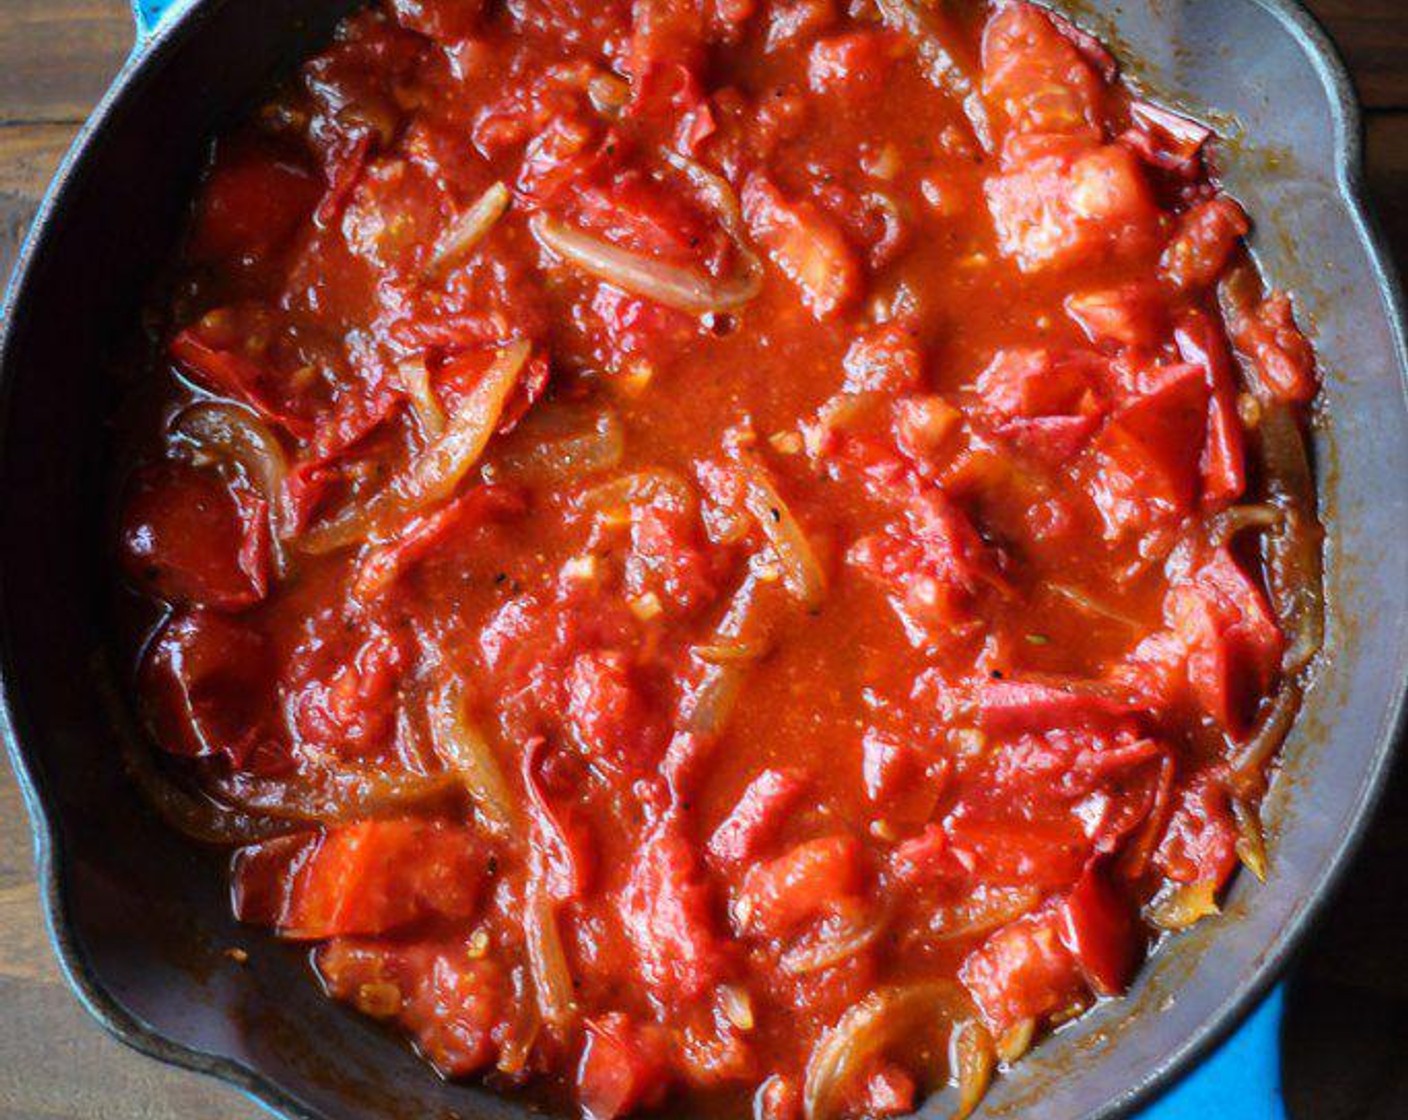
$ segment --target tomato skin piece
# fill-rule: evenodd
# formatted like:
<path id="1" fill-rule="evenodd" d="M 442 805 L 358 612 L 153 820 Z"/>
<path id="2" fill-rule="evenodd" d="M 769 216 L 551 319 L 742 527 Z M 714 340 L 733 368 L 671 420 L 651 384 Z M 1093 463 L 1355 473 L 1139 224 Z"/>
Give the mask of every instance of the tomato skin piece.
<path id="1" fill-rule="evenodd" d="M 762 772 L 749 783 L 728 815 L 715 830 L 707 845 L 708 856 L 716 865 L 737 866 L 753 858 L 783 824 L 785 816 L 798 802 L 811 783 L 802 771 L 769 769 Z"/>
<path id="2" fill-rule="evenodd" d="M 1199 706 L 1233 735 L 1240 735 L 1248 728 L 1254 703 L 1267 692 L 1279 669 L 1285 641 L 1262 590 L 1252 582 L 1226 547 L 1215 549 L 1188 578 L 1173 586 L 1165 601 L 1165 619 L 1186 650 L 1186 671 L 1189 688 Z"/>
<path id="3" fill-rule="evenodd" d="M 1040 1019 L 1073 1006 L 1083 997 L 1084 988 L 1075 959 L 1061 941 L 1057 916 L 1050 910 L 1021 918 L 993 934 L 963 961 L 959 974 L 993 1034 L 999 1036 L 1022 1020 Z"/>
<path id="4" fill-rule="evenodd" d="M 307 220 L 322 191 L 315 176 L 295 163 L 261 151 L 251 144 L 219 145 L 198 207 L 189 250 L 193 257 L 210 262 L 234 264 L 257 264 L 286 245 L 297 228 Z"/>
<path id="5" fill-rule="evenodd" d="M 1102 869 L 1093 862 L 1059 906 L 1059 937 L 1076 960 L 1086 980 L 1099 996 L 1122 995 L 1140 959 L 1142 948 L 1135 912 L 1128 898 L 1115 887 Z"/>
<path id="6" fill-rule="evenodd" d="M 493 519 L 521 514 L 526 508 L 525 498 L 512 488 L 495 485 L 485 485 L 473 489 L 433 512 L 416 517 L 401 529 L 396 540 L 372 549 L 359 563 L 352 589 L 353 598 L 368 604 L 385 593 L 404 572 L 432 554 L 457 533 L 465 533 Z"/>
<path id="7" fill-rule="evenodd" d="M 656 1107 L 661 1104 L 669 1087 L 668 1064 L 662 1046 L 651 1036 L 637 1027 L 623 1014 L 614 1012 L 587 1023 L 587 1038 L 577 1073 L 577 1097 L 584 1114 L 591 1120 L 612 1120 L 639 1109 Z"/>
<path id="8" fill-rule="evenodd" d="M 820 95 L 834 94 L 849 98 L 871 95 L 880 91 L 892 59 L 889 36 L 881 32 L 859 31 L 823 38 L 814 42 L 808 57 L 808 83 L 813 93 Z"/>
<path id="9" fill-rule="evenodd" d="M 1129 717 L 1138 707 L 1127 699 L 1101 691 L 1093 681 L 1086 688 L 1073 683 L 1072 687 L 1059 687 L 1043 683 L 1017 680 L 985 680 L 979 687 L 976 696 L 980 726 L 987 732 L 1001 736 L 1076 727 L 1108 727 Z"/>
<path id="10" fill-rule="evenodd" d="M 172 604 L 201 606 L 236 611 L 262 600 L 267 590 L 268 538 L 267 505 L 257 500 L 240 500 L 214 471 L 166 461 L 138 471 L 129 484 L 123 507 L 120 546 L 123 567 L 132 583 Z"/>
<path id="11" fill-rule="evenodd" d="M 464 942 L 430 943 L 417 940 L 352 938 L 330 939 L 316 951 L 315 964 L 329 995 L 377 1018 L 394 1020 L 413 1036 L 422 1055 L 445 1077 L 463 1077 L 484 1068 L 497 1058 L 512 1005 L 511 983 L 493 958 L 473 959 Z"/>
<path id="12" fill-rule="evenodd" d="M 1113 539 L 1182 517 L 1192 510 L 1198 492 L 1199 466 L 1206 440 L 1209 395 L 1203 369 L 1182 363 L 1157 369 L 1144 392 L 1120 407 L 1094 444 L 1098 464 L 1091 495 L 1104 522 L 1107 539 Z"/>
<path id="13" fill-rule="evenodd" d="M 1067 313 L 1093 343 L 1127 347 L 1148 348 L 1155 345 L 1167 330 L 1167 313 L 1163 295 L 1154 284 L 1134 282 L 1116 288 L 1085 291 L 1069 295 L 1064 303 Z"/>
<path id="14" fill-rule="evenodd" d="M 248 626 L 213 610 L 193 610 L 175 614 L 152 641 L 141 669 L 145 713 L 160 747 L 175 756 L 201 758 L 223 755 L 237 768 L 280 762 L 287 754 L 282 734 L 270 725 L 268 715 L 274 704 L 274 687 L 269 675 L 269 649 L 263 636 Z"/>
<path id="15" fill-rule="evenodd" d="M 770 862 L 756 865 L 748 871 L 733 909 L 741 927 L 755 935 L 773 938 L 783 937 L 813 917 L 833 911 L 845 900 L 856 895 L 863 881 L 860 846 L 850 835 L 836 835 L 803 842 Z"/>
<path id="16" fill-rule="evenodd" d="M 654 998 L 666 1005 L 696 999 L 724 973 L 725 957 L 711 918 L 709 892 L 696 856 L 684 834 L 677 815 L 665 815 L 645 837 L 620 903 L 623 922 L 637 955 L 641 976 Z"/>
<path id="17" fill-rule="evenodd" d="M 1225 791 L 1213 780 L 1204 775 L 1195 777 L 1175 791 L 1169 820 L 1152 860 L 1167 878 L 1180 883 L 1211 883 L 1218 890 L 1227 882 L 1238 863 L 1236 844 L 1238 834 Z"/>
<path id="18" fill-rule="evenodd" d="M 210 312 L 201 320 L 177 333 L 170 342 L 169 353 L 176 365 L 207 391 L 246 405 L 296 438 L 305 438 L 312 434 L 312 424 L 273 398 L 269 388 L 270 371 L 248 352 L 249 341 L 259 337 L 258 321 L 263 318 L 262 309 L 237 307 Z"/>
<path id="19" fill-rule="evenodd" d="M 286 844 L 286 838 L 246 847 L 237 855 L 233 869 L 237 918 L 275 926 L 282 937 L 294 940 L 320 940 L 332 937 L 382 934 L 431 915 L 453 918 L 471 918 L 477 910 L 486 867 L 482 842 L 468 829 L 433 822 L 410 820 L 371 820 L 337 828 L 297 845 Z M 285 884 L 282 891 L 267 884 L 270 877 Z"/>
<path id="20" fill-rule="evenodd" d="M 1141 166 L 1128 151 L 1116 145 L 1015 159 L 986 181 L 985 193 L 1003 254 L 1016 261 L 1021 271 L 1028 274 L 1114 259 L 1135 259 L 1156 250 L 1160 215 Z"/>
<path id="21" fill-rule="evenodd" d="M 1009 133 L 1073 134 L 1098 143 L 1102 135 L 1103 91 L 1099 76 L 1042 9 L 1032 3 L 1008 3 L 993 14 L 984 29 L 982 41 L 983 91 L 986 98 L 1003 116 Z"/>
<path id="22" fill-rule="evenodd" d="M 1166 280 L 1181 291 L 1206 287 L 1216 281 L 1228 264 L 1235 249 L 1250 229 L 1245 213 L 1235 201 L 1225 196 L 1219 196 L 1195 206 L 1181 217 L 1174 237 L 1164 252 L 1159 267 Z"/>
<path id="23" fill-rule="evenodd" d="M 1250 356 L 1262 386 L 1278 399 L 1295 405 L 1312 399 L 1318 388 L 1313 349 L 1296 322 L 1290 297 L 1277 292 L 1264 300 L 1248 315 L 1242 317 L 1233 327 L 1238 347 Z"/>
<path id="24" fill-rule="evenodd" d="M 1237 414 L 1236 393 L 1231 360 L 1222 332 L 1206 314 L 1190 310 L 1182 317 L 1175 330 L 1175 338 L 1183 361 L 1203 368 L 1209 393 L 1209 412 L 1207 438 L 1200 461 L 1200 472 L 1202 477 L 1201 502 L 1205 508 L 1220 508 L 1238 499 L 1246 488 L 1246 470 L 1242 422 Z"/>
<path id="25" fill-rule="evenodd" d="M 752 235 L 779 268 L 800 290 L 803 302 L 820 321 L 837 316 L 859 299 L 863 288 L 862 268 L 854 251 L 839 230 L 810 203 L 789 201 L 767 177 L 757 172 L 748 178 L 742 192 L 743 215 Z"/>

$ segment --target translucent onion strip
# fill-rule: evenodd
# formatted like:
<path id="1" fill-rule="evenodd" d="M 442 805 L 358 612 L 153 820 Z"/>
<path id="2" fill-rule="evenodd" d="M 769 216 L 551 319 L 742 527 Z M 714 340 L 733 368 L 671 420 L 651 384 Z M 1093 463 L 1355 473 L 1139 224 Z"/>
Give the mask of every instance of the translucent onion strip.
<path id="1" fill-rule="evenodd" d="M 1268 488 L 1284 513 L 1280 524 L 1265 537 L 1266 564 L 1272 600 L 1289 644 L 1283 659 L 1283 671 L 1290 675 L 1305 667 L 1322 646 L 1324 637 L 1323 567 L 1320 530 L 1314 518 L 1315 498 L 1314 481 L 1303 435 L 1293 408 L 1283 402 L 1264 399 L 1258 429 L 1258 450 Z"/>
<path id="2" fill-rule="evenodd" d="M 447 769 L 455 775 L 469 794 L 487 830 L 502 838 L 520 831 L 521 818 L 501 766 L 491 744 L 470 716 L 463 686 L 454 679 L 440 688 L 429 700 L 428 715 L 434 749 Z"/>
<path id="3" fill-rule="evenodd" d="M 781 955 L 779 963 L 784 972 L 794 975 L 804 975 L 817 972 L 848 960 L 875 942 L 888 926 L 888 915 L 883 915 L 865 923 L 851 923 L 822 937 L 811 939 L 793 946 Z"/>
<path id="4" fill-rule="evenodd" d="M 810 542 L 788 505 L 782 498 L 766 469 L 755 463 L 745 463 L 743 503 L 758 524 L 777 557 L 782 570 L 783 581 L 789 592 L 808 610 L 819 609 L 825 597 L 827 583 L 824 571 Z"/>
<path id="5" fill-rule="evenodd" d="M 510 194 L 503 182 L 495 182 L 466 210 L 451 221 L 438 240 L 426 270 L 427 277 L 437 277 L 466 257 L 493 227 L 506 211 L 510 203 Z"/>
<path id="6" fill-rule="evenodd" d="M 282 574 L 286 568 L 281 542 L 295 531 L 295 515 L 287 496 L 285 483 L 288 475 L 288 463 L 282 446 L 268 425 L 250 409 L 234 403 L 207 401 L 193 404 L 182 410 L 172 421 L 170 433 L 187 441 L 198 453 L 238 464 L 251 484 L 258 488 L 269 505 L 274 555 L 278 569 Z"/>
<path id="7" fill-rule="evenodd" d="M 748 665 L 770 647 L 780 592 L 751 571 L 738 589 L 707 647 L 715 649 L 733 644 L 744 645 L 758 651 L 755 657 L 725 661 L 705 661 L 705 668 L 696 685 L 685 693 L 677 720 L 680 730 L 711 741 L 722 734 L 736 706 Z"/>
<path id="8" fill-rule="evenodd" d="M 572 981 L 558 923 L 556 908 L 540 881 L 530 881 L 525 902 L 524 933 L 528 962 L 542 1019 L 549 1024 L 560 1027 L 570 1021 L 574 1013 Z"/>
<path id="9" fill-rule="evenodd" d="M 445 414 L 434 392 L 430 379 L 428 367 L 424 357 L 418 355 L 399 364 L 397 370 L 424 433 L 430 437 L 438 436 L 443 432 L 446 422 Z"/>
<path id="10" fill-rule="evenodd" d="M 205 783 L 220 799 L 251 815 L 304 824 L 334 825 L 372 817 L 397 816 L 445 796 L 454 789 L 454 780 L 443 774 L 386 773 L 353 767 L 330 767 L 291 777 L 260 777 L 241 772 L 206 777 Z"/>
<path id="11" fill-rule="evenodd" d="M 536 485 L 573 481 L 619 466 L 625 454 L 625 432 L 618 414 L 611 408 L 595 410 L 559 405 L 539 405 L 505 441 L 494 460 L 493 479 Z"/>
<path id="12" fill-rule="evenodd" d="M 1189 928 L 1205 917 L 1221 913 L 1216 901 L 1216 885 L 1209 881 L 1174 885 L 1160 893 L 1149 906 L 1147 913 L 1149 920 L 1160 929 L 1176 932 Z"/>
<path id="13" fill-rule="evenodd" d="M 680 512 L 690 512 L 697 507 L 697 497 L 690 483 L 676 472 L 662 468 L 652 468 L 634 472 L 594 486 L 583 492 L 577 502 L 584 508 L 607 511 L 616 508 L 657 503 L 668 504 L 671 508 Z"/>
<path id="14" fill-rule="evenodd" d="M 542 245 L 558 256 L 593 276 L 631 293 L 692 314 L 733 310 L 751 300 L 761 288 L 762 272 L 755 259 L 740 248 L 745 257 L 745 267 L 737 278 L 721 281 L 695 270 L 666 262 L 617 246 L 573 228 L 548 215 L 539 213 L 530 220 L 530 228 Z"/>
<path id="15" fill-rule="evenodd" d="M 897 1042 L 911 1039 L 924 1029 L 941 1029 L 955 993 L 952 986 L 939 981 L 906 987 L 881 988 L 873 991 L 846 1011 L 834 1026 L 825 1031 L 812 1050 L 806 1069 L 803 1094 L 805 1120 L 830 1120 L 839 1113 L 848 1089 L 872 1061 Z"/>
<path id="16" fill-rule="evenodd" d="M 959 1099 L 958 1106 L 952 1116 L 952 1120 L 964 1120 L 972 1114 L 986 1093 L 992 1078 L 996 1061 L 996 1054 L 993 1039 L 985 1026 L 978 1020 L 969 1020 L 957 1025 L 951 1036 L 949 1046 L 949 1064 L 958 1087 Z"/>
<path id="17" fill-rule="evenodd" d="M 531 352 L 530 343 L 520 340 L 501 349 L 438 436 L 430 442 L 402 475 L 364 504 L 354 504 L 335 519 L 308 530 L 296 543 L 304 552 L 323 553 L 363 542 L 383 528 L 448 498 L 479 459 L 496 429 Z"/>
<path id="18" fill-rule="evenodd" d="M 741 206 L 734 188 L 724 178 L 697 161 L 669 149 L 664 149 L 661 154 L 666 163 L 687 178 L 700 193 L 706 195 L 721 224 L 741 250 L 747 241 L 747 235 L 742 216 Z"/>

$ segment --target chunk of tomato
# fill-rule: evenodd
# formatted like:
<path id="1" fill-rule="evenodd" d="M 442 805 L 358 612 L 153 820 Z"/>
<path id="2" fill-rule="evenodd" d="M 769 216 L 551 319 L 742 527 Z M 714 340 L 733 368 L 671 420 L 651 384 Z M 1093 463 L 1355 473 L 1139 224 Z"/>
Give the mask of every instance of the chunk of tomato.
<path id="1" fill-rule="evenodd" d="M 859 299 L 863 286 L 862 268 L 857 256 L 841 232 L 813 204 L 787 199 L 770 180 L 760 173 L 749 176 L 742 193 L 743 213 L 751 233 L 779 269 L 800 289 L 803 302 L 819 320 L 836 316 Z"/>
<path id="2" fill-rule="evenodd" d="M 1000 1035 L 1025 1020 L 1040 1020 L 1078 1005 L 1084 998 L 1084 986 L 1076 960 L 1061 940 L 1058 915 L 1052 910 L 1023 917 L 993 934 L 964 960 L 959 975 L 994 1034 Z"/>
<path id="3" fill-rule="evenodd" d="M 195 610 L 176 614 L 151 643 L 141 669 L 146 714 L 159 745 L 171 754 L 188 757 L 226 756 L 235 768 L 276 762 L 287 756 L 281 732 L 270 724 L 269 713 L 276 710 L 269 652 L 264 636 L 248 625 L 211 610 Z"/>
<path id="4" fill-rule="evenodd" d="M 586 1041 L 577 1073 L 577 1100 L 588 1120 L 614 1120 L 638 1109 L 658 1106 L 663 1100 L 670 1083 L 667 1051 L 663 1041 L 619 1013 L 611 1013 L 587 1024 Z"/>
<path id="5" fill-rule="evenodd" d="M 261 147 L 236 141 L 218 144 L 211 171 L 200 197 L 190 244 L 190 254 L 198 260 L 238 264 L 259 262 L 285 246 L 298 226 L 309 219 L 323 189 L 316 176 L 308 170 Z"/>
<path id="6" fill-rule="evenodd" d="M 468 918 L 476 912 L 488 865 L 482 840 L 470 829 L 437 822 L 408 820 L 371 820 L 331 829 L 322 836 L 276 840 L 245 847 L 236 856 L 233 875 L 237 916 L 244 921 L 275 926 L 283 938 L 317 940 L 338 936 L 382 934 L 427 917 Z"/>
<path id="7" fill-rule="evenodd" d="M 1141 955 L 1142 943 L 1135 911 L 1130 899 L 1115 885 L 1098 865 L 1091 863 L 1059 907 L 1059 934 L 1062 942 L 1074 957 L 1086 980 L 1098 995 L 1117 996 L 1124 991 Z"/>
<path id="8" fill-rule="evenodd" d="M 621 899 L 622 920 L 637 955 L 641 976 L 655 998 L 667 1003 L 696 999 L 721 975 L 725 962 L 723 947 L 714 928 L 707 885 L 700 871 L 699 861 L 675 815 L 669 815 L 661 819 L 646 836 Z"/>
<path id="9" fill-rule="evenodd" d="M 850 835 L 836 835 L 803 842 L 776 859 L 753 867 L 746 875 L 734 907 L 734 913 L 741 926 L 754 935 L 772 938 L 784 937 L 809 920 L 836 911 L 860 889 L 862 878 L 861 852 L 858 843 Z"/>
<path id="10" fill-rule="evenodd" d="M 1062 35 L 1045 12 L 1034 3 L 1004 4 L 989 18 L 982 39 L 983 91 L 989 103 L 998 111 L 1009 133 L 1052 133 L 1075 134 L 1097 142 L 1101 139 L 1104 93 L 1101 80 L 1074 44 Z"/>
<path id="11" fill-rule="evenodd" d="M 214 470 L 167 461 L 137 471 L 129 485 L 123 507 L 120 543 L 122 562 L 129 579 L 138 587 L 171 603 L 239 610 L 263 599 L 267 586 L 268 544 L 267 507 L 257 501 L 241 502 Z"/>
<path id="12" fill-rule="evenodd" d="M 801 771 L 768 769 L 762 772 L 750 782 L 729 814 L 714 831 L 708 843 L 708 854 L 711 860 L 723 866 L 736 866 L 752 858 L 782 826 L 786 816 L 799 800 L 809 784 L 805 775 Z"/>
<path id="13" fill-rule="evenodd" d="M 366 1015 L 397 1022 L 413 1036 L 422 1054 L 447 1078 L 469 1075 L 496 1060 L 512 1009 L 511 986 L 502 966 L 491 958 L 476 958 L 464 941 L 435 942 L 336 937 L 317 949 L 315 964 L 331 996 L 350 1003 Z"/>
<path id="14" fill-rule="evenodd" d="M 1136 259 L 1157 249 L 1160 214 L 1141 166 L 1128 151 L 1115 145 L 1040 156 L 1012 163 L 986 182 L 985 191 L 1001 251 L 1027 273 L 1099 262 L 1111 258 Z"/>
<path id="15" fill-rule="evenodd" d="M 1173 586 L 1165 600 L 1165 619 L 1185 649 L 1188 686 L 1200 707 L 1233 735 L 1243 734 L 1259 699 L 1266 694 L 1279 668 L 1285 641 L 1262 591 L 1248 576 L 1226 547 L 1216 549 L 1187 577 Z"/>
<path id="16" fill-rule="evenodd" d="M 1296 322 L 1290 298 L 1281 292 L 1268 297 L 1234 324 L 1234 334 L 1238 347 L 1250 357 L 1262 386 L 1275 397 L 1291 403 L 1302 403 L 1311 399 L 1317 390 L 1314 351 Z"/>

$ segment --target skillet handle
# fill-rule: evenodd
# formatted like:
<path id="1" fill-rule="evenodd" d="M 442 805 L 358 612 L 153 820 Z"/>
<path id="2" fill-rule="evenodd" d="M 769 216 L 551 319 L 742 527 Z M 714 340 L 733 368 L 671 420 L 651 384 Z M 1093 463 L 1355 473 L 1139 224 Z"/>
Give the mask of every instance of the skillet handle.
<path id="1" fill-rule="evenodd" d="M 1140 1114 L 1136 1120 L 1209 1120 L 1214 1117 L 1229 1120 L 1287 1120 L 1282 1091 L 1280 1057 L 1280 1037 L 1284 1006 L 1284 985 L 1278 985 L 1232 1036 L 1155 1103 Z"/>
<path id="2" fill-rule="evenodd" d="M 151 38 L 164 18 L 187 2 L 187 0 L 131 0 L 136 28 L 138 45 L 141 46 Z"/>

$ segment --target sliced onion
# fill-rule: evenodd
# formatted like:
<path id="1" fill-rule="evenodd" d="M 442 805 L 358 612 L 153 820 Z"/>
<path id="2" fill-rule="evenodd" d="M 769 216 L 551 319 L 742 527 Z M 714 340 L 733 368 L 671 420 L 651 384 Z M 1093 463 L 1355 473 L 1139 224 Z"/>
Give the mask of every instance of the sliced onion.
<path id="1" fill-rule="evenodd" d="M 553 253 L 597 278 L 631 293 L 692 314 L 733 310 L 751 300 L 761 288 L 762 272 L 755 259 L 745 257 L 743 273 L 733 280 L 720 281 L 694 270 L 665 262 L 612 244 L 572 228 L 540 212 L 531 219 L 530 228 L 541 243 Z"/>
<path id="2" fill-rule="evenodd" d="M 1229 783 L 1234 790 L 1243 795 L 1251 795 L 1259 792 L 1264 785 L 1266 768 L 1281 746 L 1294 722 L 1301 700 L 1301 689 L 1293 679 L 1284 680 L 1270 702 L 1264 705 L 1246 741 L 1237 745 L 1236 751 L 1229 760 Z"/>
<path id="3" fill-rule="evenodd" d="M 678 512 L 687 513 L 693 511 L 698 504 L 694 489 L 685 478 L 673 471 L 661 468 L 652 468 L 631 473 L 593 487 L 583 492 L 578 500 L 579 506 L 590 509 L 603 510 L 647 504 L 663 503 Z"/>
<path id="4" fill-rule="evenodd" d="M 1302 432 L 1293 407 L 1277 400 L 1264 399 L 1258 433 L 1258 448 L 1266 484 L 1284 513 L 1279 528 L 1266 536 L 1266 566 L 1273 603 L 1288 642 L 1282 667 L 1288 676 L 1304 668 L 1321 648 L 1324 637 L 1324 616 L 1322 534 L 1314 516 L 1315 502 L 1314 481 Z"/>
<path id="5" fill-rule="evenodd" d="M 809 1120 L 831 1120 L 843 1104 L 847 1091 L 873 1060 L 894 1043 L 911 1038 L 924 1027 L 940 1028 L 956 994 L 953 986 L 940 982 L 930 982 L 909 986 L 876 989 L 846 1011 L 834 1026 L 825 1031 L 812 1050 L 806 1069 L 803 1093 L 804 1116 Z"/>
<path id="6" fill-rule="evenodd" d="M 1167 889 L 1154 899 L 1147 911 L 1148 919 L 1160 929 L 1171 931 L 1181 931 L 1191 927 L 1203 918 L 1221 913 L 1216 901 L 1217 885 L 1209 880 L 1190 884 L 1179 884 Z"/>
<path id="7" fill-rule="evenodd" d="M 532 485 L 572 481 L 619 466 L 625 451 L 625 434 L 620 418 L 613 409 L 592 410 L 560 405 L 535 409 L 506 440 L 494 463 L 494 478 Z"/>
<path id="8" fill-rule="evenodd" d="M 697 684 L 682 696 L 677 723 L 680 730 L 708 741 L 715 739 L 722 734 L 736 706 L 749 661 L 737 660 L 707 665 Z M 754 647 L 769 648 L 776 619 L 776 591 L 750 571 L 739 588 L 718 625 L 710 645 L 718 646 L 730 643 L 746 643 Z"/>
<path id="9" fill-rule="evenodd" d="M 1036 1019 L 1027 1017 L 1013 1025 L 996 1040 L 995 1047 L 997 1057 L 1000 1061 L 1009 1066 L 1017 1061 L 1028 1052 L 1034 1039 L 1036 1030 Z"/>
<path id="10" fill-rule="evenodd" d="M 951 1120 L 964 1120 L 973 1113 L 986 1093 L 991 1081 L 996 1061 L 995 1046 L 991 1034 L 979 1020 L 967 1020 L 956 1027 L 952 1033 L 949 1045 L 949 1062 L 959 1093 L 958 1106 Z"/>
<path id="11" fill-rule="evenodd" d="M 888 914 L 883 914 L 867 922 L 850 923 L 838 930 L 826 932 L 824 936 L 812 938 L 789 948 L 779 959 L 780 966 L 785 972 L 795 975 L 804 975 L 820 971 L 851 959 L 870 945 L 883 933 L 888 924 Z"/>
<path id="12" fill-rule="evenodd" d="M 172 421 L 170 432 L 187 441 L 200 453 L 238 464 L 251 483 L 258 488 L 268 504 L 272 529 L 271 540 L 277 570 L 283 575 L 287 567 L 281 542 L 295 533 L 296 515 L 287 497 L 286 484 L 288 464 L 282 445 L 267 424 L 249 408 L 229 402 L 204 401 L 193 404 L 182 410 Z"/>
<path id="13" fill-rule="evenodd" d="M 1283 510 L 1269 503 L 1252 504 L 1233 506 L 1215 516 L 1209 526 L 1209 540 L 1216 547 L 1223 546 L 1246 530 L 1266 530 L 1280 525 L 1284 518 Z"/>
<path id="14" fill-rule="evenodd" d="M 487 829 L 496 836 L 507 837 L 521 832 L 522 819 L 492 745 L 470 716 L 464 689 L 458 681 L 453 680 L 441 687 L 429 701 L 428 714 L 434 748 L 446 768 L 464 785 Z"/>
<path id="15" fill-rule="evenodd" d="M 466 257 L 493 227 L 506 211 L 510 202 L 510 194 L 503 182 L 495 182 L 466 210 L 451 221 L 437 242 L 426 271 L 427 276 L 433 277 L 441 275 L 450 267 Z"/>
<path id="16" fill-rule="evenodd" d="M 287 822 L 332 825 L 372 817 L 401 815 L 409 810 L 444 797 L 455 789 L 454 779 L 442 774 L 387 773 L 344 766 L 288 777 L 261 777 L 242 772 L 207 776 L 203 782 L 215 795 L 246 813 Z"/>
<path id="17" fill-rule="evenodd" d="M 446 421 L 445 413 L 438 400 L 431 385 L 428 367 L 424 357 L 418 355 L 399 364 L 397 370 L 424 433 L 429 437 L 439 436 L 443 431 Z"/>
<path id="18" fill-rule="evenodd" d="M 980 884 L 973 891 L 953 905 L 937 911 L 930 917 L 929 928 L 933 940 L 946 941 L 973 937 L 1007 925 L 1033 909 L 1041 900 L 1041 893 L 1037 888 L 1029 886 L 1002 887 Z"/>
<path id="19" fill-rule="evenodd" d="M 929 67 L 931 81 L 942 91 L 959 101 L 977 139 L 985 151 L 993 151 L 993 134 L 981 96 L 974 81 L 959 64 L 945 42 L 944 29 L 940 26 L 941 15 L 931 7 L 914 0 L 876 0 L 883 22 L 913 39 L 921 58 Z"/>
<path id="20" fill-rule="evenodd" d="M 556 908 L 542 884 L 530 879 L 524 911 L 524 934 L 529 970 L 532 977 L 540 1014 L 544 1021 L 555 1026 L 562 1026 L 571 1020 L 574 1011 L 572 982 L 557 920 Z"/>
<path id="21" fill-rule="evenodd" d="M 1047 586 L 1054 592 L 1088 613 L 1099 616 L 1135 629 L 1142 629 L 1142 625 L 1139 621 L 1091 596 L 1080 588 L 1059 583 L 1051 582 Z"/>
<path id="22" fill-rule="evenodd" d="M 790 593 L 808 610 L 817 610 L 824 601 L 827 583 L 825 573 L 806 535 L 787 504 L 782 498 L 766 469 L 759 463 L 745 463 L 743 501 L 772 547 L 781 566 L 783 581 Z"/>
<path id="23" fill-rule="evenodd" d="M 1235 796 L 1230 802 L 1238 832 L 1235 849 L 1241 862 L 1260 882 L 1265 883 L 1267 879 L 1268 863 L 1264 834 L 1259 813 L 1255 807 Z"/>
<path id="24" fill-rule="evenodd" d="M 294 831 L 303 826 L 297 822 L 250 813 L 219 804 L 198 793 L 188 790 L 166 773 L 152 756 L 151 750 L 134 743 L 129 751 L 124 735 L 124 761 L 126 771 L 146 801 L 168 825 L 189 838 L 204 843 L 218 845 L 247 845 Z"/>
<path id="25" fill-rule="evenodd" d="M 747 243 L 747 235 L 739 200 L 733 187 L 721 176 L 707 168 L 700 162 L 669 149 L 663 149 L 661 155 L 667 163 L 686 177 L 697 190 L 706 195 L 722 226 L 741 250 Z"/>
<path id="26" fill-rule="evenodd" d="M 497 427 L 532 349 L 529 343 L 520 340 L 501 349 L 439 436 L 431 441 L 400 477 L 364 504 L 352 506 L 336 518 L 306 532 L 296 544 L 307 553 L 323 553 L 363 542 L 383 529 L 449 497 L 479 459 Z"/>

